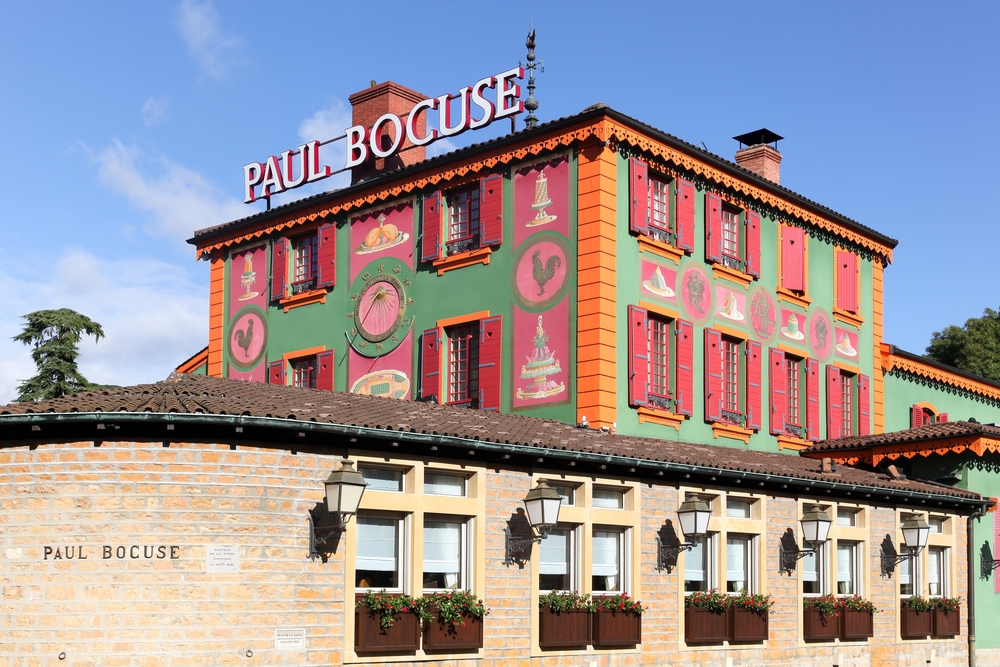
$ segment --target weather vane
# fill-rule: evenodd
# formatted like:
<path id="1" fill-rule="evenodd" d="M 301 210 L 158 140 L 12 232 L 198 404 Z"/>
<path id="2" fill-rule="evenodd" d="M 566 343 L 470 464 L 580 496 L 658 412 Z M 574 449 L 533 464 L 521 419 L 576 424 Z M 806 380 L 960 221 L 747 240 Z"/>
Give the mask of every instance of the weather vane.
<path id="1" fill-rule="evenodd" d="M 544 64 L 542 60 L 535 64 L 535 31 L 532 24 L 526 40 L 527 54 L 528 65 L 519 64 L 529 71 L 529 78 L 527 86 L 528 92 L 528 96 L 523 105 L 529 114 L 525 117 L 525 129 L 531 129 L 537 126 L 538 120 L 534 113 L 539 105 L 537 100 L 534 96 L 535 83 L 534 74 L 535 69 L 537 68 L 544 73 Z"/>

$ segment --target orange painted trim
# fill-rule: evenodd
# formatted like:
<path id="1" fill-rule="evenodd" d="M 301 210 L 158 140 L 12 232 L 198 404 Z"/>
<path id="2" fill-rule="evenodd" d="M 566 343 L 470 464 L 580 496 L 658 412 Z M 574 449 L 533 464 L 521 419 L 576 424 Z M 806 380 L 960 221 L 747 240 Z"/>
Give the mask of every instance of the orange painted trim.
<path id="1" fill-rule="evenodd" d="M 864 317 L 835 307 L 832 310 L 833 320 L 852 325 L 860 329 L 864 321 Z"/>
<path id="2" fill-rule="evenodd" d="M 174 369 L 176 373 L 192 373 L 202 366 L 208 364 L 208 348 L 207 346 Z"/>
<path id="3" fill-rule="evenodd" d="M 642 300 L 639 299 L 638 306 L 661 316 L 674 319 L 678 319 L 680 316 L 679 312 L 669 308 L 657 304 Z"/>
<path id="4" fill-rule="evenodd" d="M 216 251 L 212 254 L 210 268 L 209 323 L 209 334 L 207 358 L 207 375 L 214 377 L 222 377 L 223 371 L 224 308 L 225 284 L 225 261 L 221 252 Z"/>
<path id="5" fill-rule="evenodd" d="M 876 434 L 885 432 L 885 398 L 884 375 L 882 363 L 883 316 L 884 312 L 883 275 L 884 269 L 879 261 L 872 261 L 872 288 L 873 292 L 872 305 L 873 353 L 873 375 L 871 384 L 872 392 L 872 432 Z"/>
<path id="6" fill-rule="evenodd" d="M 684 256 L 685 252 L 673 246 L 640 234 L 637 239 L 639 251 L 657 255 L 670 260 L 679 265 L 680 259 Z"/>
<path id="7" fill-rule="evenodd" d="M 776 347 L 787 354 L 790 354 L 798 358 L 803 359 L 808 358 L 808 351 L 795 348 L 783 342 L 779 342 Z"/>
<path id="8" fill-rule="evenodd" d="M 291 309 L 315 303 L 325 303 L 327 294 L 327 289 L 319 289 L 302 293 L 285 298 L 279 300 L 279 304 L 283 307 L 283 312 L 287 313 Z"/>
<path id="9" fill-rule="evenodd" d="M 326 351 L 327 347 L 320 345 L 289 352 L 282 354 L 282 359 L 287 365 L 291 360 L 314 355 Z"/>
<path id="10" fill-rule="evenodd" d="M 486 247 L 460 253 L 433 261 L 432 264 L 435 268 L 438 276 L 442 276 L 445 272 L 477 264 L 489 265 L 490 261 L 490 255 L 493 253 L 492 248 Z"/>
<path id="11" fill-rule="evenodd" d="M 1000 453 L 1000 439 L 989 437 L 972 435 L 946 438 L 936 440 L 875 446 L 847 452 L 826 451 L 808 452 L 803 455 L 815 458 L 830 457 L 839 463 L 847 463 L 851 465 L 861 461 L 877 466 L 883 460 L 911 459 L 917 456 L 927 457 L 944 455 L 950 453 L 959 453 L 970 452 L 980 457 L 988 453 Z"/>
<path id="12" fill-rule="evenodd" d="M 464 324 L 480 320 L 490 316 L 489 310 L 485 310 L 474 313 L 442 319 L 437 321 L 436 325 L 439 330 L 457 325 Z"/>
<path id="13" fill-rule="evenodd" d="M 1000 400 L 1000 388 L 956 375 L 939 368 L 921 363 L 915 360 L 901 358 L 888 352 L 889 345 L 884 345 L 885 351 L 881 358 L 883 371 L 889 372 L 897 368 L 946 385 L 960 388 L 984 396 Z"/>
<path id="14" fill-rule="evenodd" d="M 731 337 L 739 339 L 743 341 L 749 340 L 749 333 L 741 330 L 731 328 L 727 326 L 718 324 L 715 324 L 710 328 Z"/>
<path id="15" fill-rule="evenodd" d="M 745 288 L 749 286 L 753 279 L 750 275 L 723 265 L 713 263 L 712 267 L 715 277 L 728 281 Z"/>
<path id="16" fill-rule="evenodd" d="M 776 438 L 780 450 L 789 449 L 787 450 L 799 451 L 808 448 L 812 443 L 809 441 L 785 435 L 777 435 Z"/>
<path id="17" fill-rule="evenodd" d="M 861 368 L 835 359 L 831 363 L 836 367 L 842 370 L 846 371 L 855 375 L 859 375 L 861 372 Z"/>
<path id="18" fill-rule="evenodd" d="M 805 296 L 801 296 L 792 291 L 782 287 L 778 287 L 776 290 L 776 296 L 779 301 L 787 302 L 797 306 L 807 311 L 811 303 L 811 299 Z"/>
<path id="19" fill-rule="evenodd" d="M 637 412 L 640 424 L 648 422 L 671 427 L 678 431 L 685 418 L 684 416 L 671 413 L 667 411 L 642 407 L 638 407 Z"/>
<path id="20" fill-rule="evenodd" d="M 741 441 L 748 445 L 753 431 L 744 428 L 737 425 L 720 422 L 715 422 L 711 424 L 715 439 L 722 437 Z"/>

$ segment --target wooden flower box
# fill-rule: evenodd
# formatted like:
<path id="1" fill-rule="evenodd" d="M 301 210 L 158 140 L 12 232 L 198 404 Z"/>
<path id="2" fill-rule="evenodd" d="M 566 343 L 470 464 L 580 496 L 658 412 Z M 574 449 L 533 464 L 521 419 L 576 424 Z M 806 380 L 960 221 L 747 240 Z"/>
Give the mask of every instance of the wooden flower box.
<path id="1" fill-rule="evenodd" d="M 873 613 L 866 611 L 847 609 L 841 610 L 841 632 L 840 636 L 842 640 L 851 641 L 864 640 L 873 637 Z"/>
<path id="2" fill-rule="evenodd" d="M 835 616 L 826 614 L 816 607 L 803 607 L 803 636 L 806 641 L 832 641 L 840 637 L 840 619 Z"/>
<path id="3" fill-rule="evenodd" d="M 548 607 L 539 608 L 539 646 L 543 648 L 557 648 L 586 646 L 590 644 L 591 630 L 591 617 L 590 611 L 577 609 L 564 611 L 559 613 L 552 612 Z"/>
<path id="4" fill-rule="evenodd" d="M 689 644 L 699 644 L 722 643 L 729 638 L 729 614 L 724 610 L 718 612 L 696 607 L 685 607 L 685 642 Z"/>
<path id="5" fill-rule="evenodd" d="M 769 635 L 768 622 L 769 613 L 730 607 L 729 612 L 730 629 L 729 636 L 729 641 L 736 643 L 750 643 L 767 641 Z"/>
<path id="6" fill-rule="evenodd" d="M 393 625 L 386 629 L 381 628 L 379 615 L 363 606 L 355 609 L 355 651 L 359 653 L 375 653 L 415 652 L 419 646 L 421 625 L 417 615 L 409 612 L 400 613 L 395 616 Z"/>
<path id="7" fill-rule="evenodd" d="M 599 610 L 592 614 L 592 645 L 604 647 L 617 646 L 634 646 L 641 643 L 641 615 L 626 613 L 622 611 Z"/>
<path id="8" fill-rule="evenodd" d="M 909 639 L 922 639 L 932 634 L 933 624 L 933 611 L 919 611 L 906 606 L 901 606 L 901 637 Z"/>
<path id="9" fill-rule="evenodd" d="M 954 637 L 960 633 L 960 610 L 948 611 L 938 608 L 933 611 L 933 635 L 936 637 Z"/>
<path id="10" fill-rule="evenodd" d="M 454 624 L 439 621 L 437 607 L 428 607 L 427 611 L 431 614 L 431 619 L 424 622 L 423 639 L 423 649 L 429 651 L 456 651 L 477 650 L 483 647 L 483 619 L 475 616 L 463 616 L 462 621 Z"/>

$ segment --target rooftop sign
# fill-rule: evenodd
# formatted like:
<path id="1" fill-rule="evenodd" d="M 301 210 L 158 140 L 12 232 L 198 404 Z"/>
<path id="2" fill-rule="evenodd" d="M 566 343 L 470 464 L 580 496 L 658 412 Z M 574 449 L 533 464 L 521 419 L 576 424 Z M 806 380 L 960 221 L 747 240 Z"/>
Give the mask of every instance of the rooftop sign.
<path id="1" fill-rule="evenodd" d="M 344 135 L 324 141 L 314 140 L 299 146 L 297 150 L 286 150 L 278 156 L 271 155 L 263 162 L 254 162 L 244 165 L 245 204 L 327 178 L 360 165 L 372 158 L 387 158 L 399 152 L 407 141 L 414 146 L 426 146 L 439 139 L 456 136 L 470 129 L 481 129 L 496 120 L 517 115 L 524 111 L 524 105 L 520 99 L 520 85 L 516 82 L 524 78 L 524 68 L 517 67 L 482 79 L 471 86 L 462 87 L 457 94 L 446 94 L 418 102 L 404 118 L 389 112 L 378 118 L 371 127 L 355 126 L 348 128 Z M 321 156 L 321 146 L 346 139 L 346 160 L 343 167 L 335 170 L 330 165 L 324 165 Z M 418 121 L 420 114 L 432 110 L 438 111 L 437 128 L 427 130 L 423 136 L 418 135 Z M 380 144 L 382 130 L 391 127 L 392 143 L 387 147 Z"/>

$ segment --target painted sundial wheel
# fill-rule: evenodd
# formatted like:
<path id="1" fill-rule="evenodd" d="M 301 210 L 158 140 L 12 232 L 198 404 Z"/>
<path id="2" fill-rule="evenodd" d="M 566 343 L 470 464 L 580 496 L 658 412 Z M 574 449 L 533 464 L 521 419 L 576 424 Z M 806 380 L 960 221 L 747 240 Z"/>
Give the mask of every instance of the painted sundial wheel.
<path id="1" fill-rule="evenodd" d="M 227 341 L 229 361 L 232 366 L 242 371 L 252 370 L 260 361 L 265 351 L 267 338 L 267 328 L 265 311 L 257 305 L 249 305 L 239 310 L 231 320 L 229 328 L 230 333 Z"/>
<path id="2" fill-rule="evenodd" d="M 350 315 L 355 325 L 349 336 L 351 346 L 359 353 L 370 357 L 380 356 L 397 347 L 406 334 L 412 323 L 412 317 L 406 317 L 407 306 L 412 303 L 405 292 L 411 281 L 403 272 L 409 273 L 409 269 L 400 263 L 392 262 L 381 262 L 364 271 L 352 292 L 353 308 Z"/>

